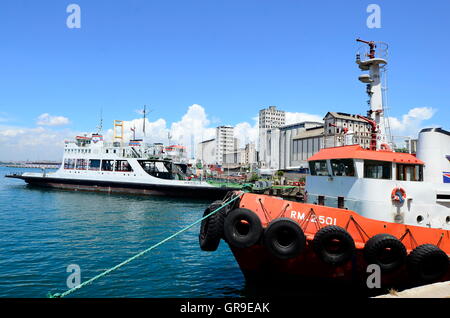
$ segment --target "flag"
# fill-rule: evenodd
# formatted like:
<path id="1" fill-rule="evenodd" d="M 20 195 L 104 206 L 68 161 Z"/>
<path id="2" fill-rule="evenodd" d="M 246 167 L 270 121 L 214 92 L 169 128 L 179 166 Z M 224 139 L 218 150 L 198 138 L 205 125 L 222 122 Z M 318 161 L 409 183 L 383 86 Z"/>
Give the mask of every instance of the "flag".
<path id="1" fill-rule="evenodd" d="M 443 172 L 443 183 L 450 183 L 450 172 Z"/>

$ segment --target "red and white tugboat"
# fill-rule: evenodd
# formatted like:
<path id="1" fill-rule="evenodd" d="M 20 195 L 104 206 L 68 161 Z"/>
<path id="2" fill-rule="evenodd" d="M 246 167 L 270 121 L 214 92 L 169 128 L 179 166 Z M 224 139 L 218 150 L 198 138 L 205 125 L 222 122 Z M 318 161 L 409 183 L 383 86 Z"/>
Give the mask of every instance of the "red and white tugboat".
<path id="1" fill-rule="evenodd" d="M 358 78 L 367 85 L 367 92 L 370 98 L 370 108 L 367 117 L 361 117 L 372 125 L 370 148 L 365 149 L 358 145 L 347 145 L 331 148 L 325 148 L 309 158 L 310 173 L 306 181 L 307 198 L 305 203 L 294 202 L 271 196 L 250 193 L 234 192 L 226 197 L 224 201 L 235 195 L 242 195 L 233 205 L 212 215 L 203 222 L 200 231 L 200 245 L 203 250 L 214 251 L 222 238 L 228 243 L 247 281 L 262 282 L 299 279 L 308 282 L 350 283 L 365 288 L 373 268 L 379 270 L 381 287 L 403 288 L 450 279 L 449 261 L 450 247 L 450 132 L 439 128 L 422 129 L 419 135 L 416 155 L 395 152 L 388 146 L 383 105 L 380 68 L 387 63 L 386 59 L 375 56 L 376 43 L 358 40 L 369 45 L 370 50 L 363 61 L 357 54 L 359 69 L 370 72 Z M 209 213 L 221 205 L 222 201 L 215 201 L 204 213 Z"/>

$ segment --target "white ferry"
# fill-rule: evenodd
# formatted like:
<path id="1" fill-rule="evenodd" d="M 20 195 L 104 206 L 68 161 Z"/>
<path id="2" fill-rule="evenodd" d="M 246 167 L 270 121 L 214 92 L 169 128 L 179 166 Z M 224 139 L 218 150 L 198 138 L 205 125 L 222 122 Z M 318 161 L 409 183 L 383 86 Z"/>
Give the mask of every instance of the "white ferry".
<path id="1" fill-rule="evenodd" d="M 118 127 L 122 129 L 121 133 L 114 136 L 114 142 L 105 142 L 101 134 L 97 133 L 84 136 L 77 136 L 75 140 L 65 141 L 63 161 L 58 170 L 54 172 L 28 172 L 20 174 L 10 174 L 5 177 L 22 179 L 31 185 L 74 190 L 133 193 L 181 197 L 220 199 L 224 197 L 228 191 L 237 189 L 226 185 L 219 185 L 196 178 L 183 158 L 184 147 L 177 145 L 165 147 L 161 144 L 147 144 L 141 139 L 132 139 L 127 143 L 123 141 L 123 125 L 121 121 L 115 121 L 114 134 Z"/>

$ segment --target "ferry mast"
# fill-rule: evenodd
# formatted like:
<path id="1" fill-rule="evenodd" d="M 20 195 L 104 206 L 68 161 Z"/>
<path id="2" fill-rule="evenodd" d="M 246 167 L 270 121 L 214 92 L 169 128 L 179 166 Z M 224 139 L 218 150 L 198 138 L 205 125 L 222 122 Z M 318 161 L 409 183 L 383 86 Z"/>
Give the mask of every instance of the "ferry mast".
<path id="1" fill-rule="evenodd" d="M 384 58 L 379 56 L 376 51 L 377 45 L 374 41 L 365 41 L 357 38 L 357 41 L 368 45 L 368 53 L 366 48 L 366 51 L 362 57 L 358 52 L 356 56 L 356 62 L 362 71 L 370 71 L 359 76 L 359 80 L 363 83 L 367 84 L 366 91 L 369 97 L 369 109 L 367 113 L 367 118 L 360 116 L 370 123 L 372 127 L 372 132 L 371 149 L 375 150 L 388 147 L 388 143 L 386 131 L 386 124 L 385 111 L 383 105 L 383 90 L 381 78 L 381 69 L 387 64 L 387 60 Z"/>

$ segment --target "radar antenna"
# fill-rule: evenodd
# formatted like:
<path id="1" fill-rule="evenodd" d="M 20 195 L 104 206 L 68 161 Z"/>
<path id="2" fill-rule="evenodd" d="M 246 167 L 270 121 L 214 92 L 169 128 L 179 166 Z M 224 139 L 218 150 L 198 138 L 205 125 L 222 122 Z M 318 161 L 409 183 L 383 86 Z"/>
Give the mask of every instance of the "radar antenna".
<path id="1" fill-rule="evenodd" d="M 100 121 L 98 126 L 97 127 L 97 135 L 101 133 L 103 129 L 103 122 L 102 107 L 100 110 Z"/>

